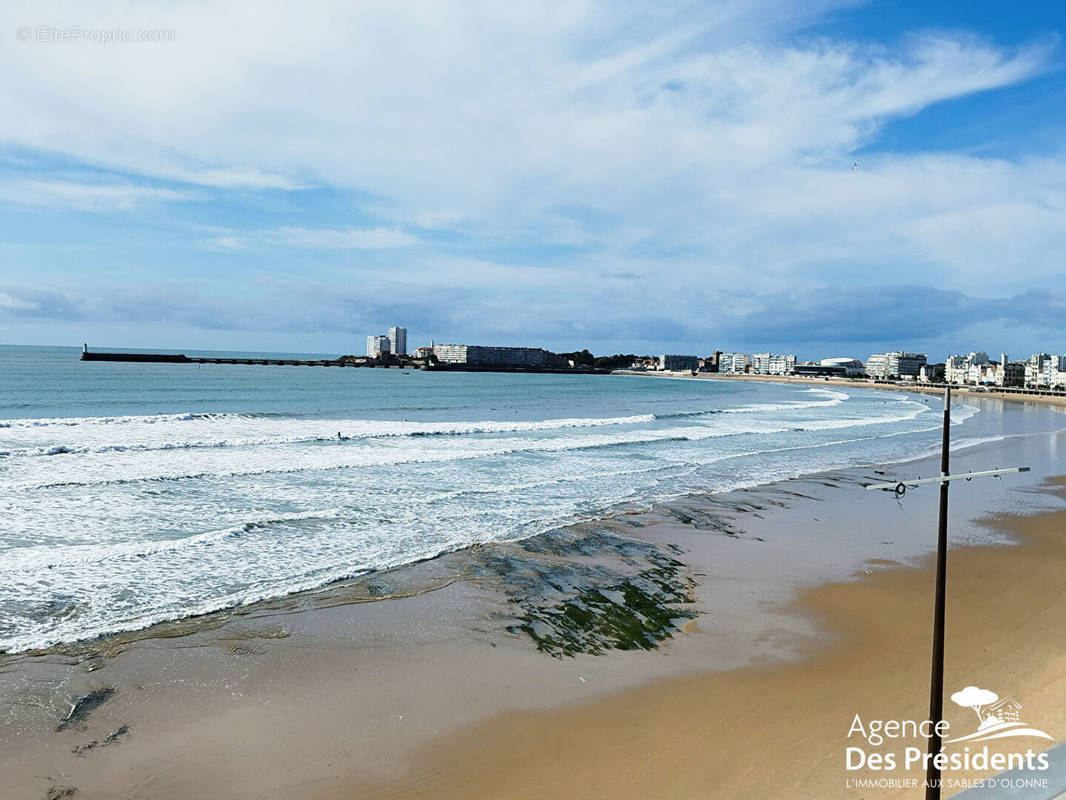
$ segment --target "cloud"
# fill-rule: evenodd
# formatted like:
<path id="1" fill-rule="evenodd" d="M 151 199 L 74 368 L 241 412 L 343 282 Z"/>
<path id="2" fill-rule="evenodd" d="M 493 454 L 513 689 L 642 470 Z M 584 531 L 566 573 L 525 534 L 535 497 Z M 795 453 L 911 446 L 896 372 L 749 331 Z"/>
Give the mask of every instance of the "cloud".
<path id="1" fill-rule="evenodd" d="M 219 188 L 295 190 L 305 188 L 303 184 L 280 175 L 270 174 L 253 167 L 235 168 L 201 168 L 182 164 L 164 166 L 152 171 L 160 177 L 179 182 Z"/>
<path id="2" fill-rule="evenodd" d="M 872 140 L 885 122 L 936 102 L 1010 84 L 1045 69 L 1050 47 L 1042 42 L 1010 52 L 970 37 L 916 36 L 890 51 L 879 45 L 821 41 L 783 47 L 774 35 L 810 16 L 848 3 L 819 3 L 800 21 L 791 2 L 668 3 L 653 11 L 634 3 L 526 4 L 453 3 L 435 9 L 413 0 L 357 6 L 332 1 L 302 9 L 299 26 L 238 0 L 217 4 L 137 8 L 118 1 L 95 5 L 92 23 L 172 28 L 175 41 L 143 47 L 9 47 L 0 58 L 8 78 L 0 88 L 6 140 L 25 146 L 54 150 L 107 166 L 213 186 L 285 187 L 315 183 L 353 188 L 388 200 L 412 217 L 450 219 L 500 214 L 514 220 L 562 204 L 583 203 L 622 210 L 668 180 L 672 189 L 690 192 L 770 166 L 839 158 Z M 35 20 L 59 25 L 73 14 L 72 6 L 13 3 L 0 21 Z"/>
<path id="3" fill-rule="evenodd" d="M 978 320 L 1042 332 L 1053 328 L 1066 234 L 1066 158 L 1060 149 L 1029 158 L 891 149 L 883 136 L 893 123 L 941 103 L 1017 84 L 1052 69 L 1059 52 L 1050 38 L 1007 47 L 965 32 L 914 33 L 886 43 L 820 35 L 805 26 L 851 10 L 855 2 L 770 0 L 530 3 L 321 2 L 293 12 L 278 0 L 158 5 L 105 0 L 91 9 L 63 0 L 45 6 L 15 1 L 0 8 L 0 28 L 24 24 L 173 29 L 174 41 L 149 45 L 31 45 L 0 48 L 2 142 L 32 153 L 50 153 L 168 185 L 166 189 L 131 186 L 20 186 L 21 201 L 90 210 L 135 208 L 204 193 L 225 222 L 195 226 L 195 242 L 167 257 L 174 275 L 215 257 L 205 296 L 236 291 L 225 274 L 258 271 L 263 249 L 310 250 L 285 292 L 323 304 L 305 314 L 261 287 L 262 313 L 241 301 L 200 318 L 205 325 L 347 328 L 374 320 L 372 298 L 402 293 L 409 305 L 390 306 L 457 336 L 610 340 L 760 343 L 911 341 L 955 335 Z M 89 307 L 69 298 L 39 307 L 113 318 L 132 315 L 137 301 L 168 319 L 188 320 L 212 303 L 165 296 L 155 268 L 137 252 L 122 263 L 144 294 L 127 293 L 124 307 L 101 297 Z M 358 298 L 347 298 L 338 271 L 365 288 Z M 384 276 L 370 251 L 387 248 L 392 262 Z M 1038 302 L 1020 309 L 1030 290 Z M 286 262 L 274 276 L 298 269 Z"/>
<path id="4" fill-rule="evenodd" d="M 10 311 L 25 312 L 35 310 L 36 306 L 34 303 L 14 297 L 6 293 L 0 292 L 0 309 L 6 309 Z"/>
<path id="5" fill-rule="evenodd" d="M 814 356 L 868 342 L 872 353 L 888 347 L 917 346 L 939 360 L 947 354 L 922 345 L 959 340 L 975 321 L 1023 329 L 1030 336 L 1061 337 L 1061 319 L 1066 318 L 1066 291 L 1027 292 L 1005 298 L 990 299 L 918 286 L 879 289 L 877 298 L 864 297 L 860 290 L 826 286 L 802 292 L 759 292 L 738 303 L 719 302 L 710 315 L 708 298 L 680 285 L 669 292 L 660 289 L 650 305 L 648 292 L 639 285 L 619 294 L 619 286 L 631 286 L 629 279 L 602 287 L 597 297 L 598 314 L 590 316 L 587 291 L 570 298 L 556 291 L 554 280 L 525 269 L 529 280 L 517 285 L 502 279 L 480 303 L 469 302 L 474 290 L 445 271 L 434 279 L 432 268 L 398 282 L 385 272 L 354 287 L 350 283 L 267 278 L 222 293 L 194 282 L 171 280 L 140 287 L 81 282 L 62 291 L 15 285 L 0 286 L 0 321 L 82 321 L 88 326 L 117 323 L 211 331 L 263 331 L 330 334 L 346 339 L 401 321 L 421 337 L 481 343 L 529 343 L 566 349 L 578 346 L 651 348 L 675 342 L 694 352 L 737 349 L 742 351 L 791 350 L 789 342 L 819 343 L 827 352 L 810 352 Z M 1046 310 L 1033 314 L 1039 300 Z M 1047 348 L 1038 341 L 1031 350 Z M 970 348 L 954 346 L 953 352 Z"/>
<path id="6" fill-rule="evenodd" d="M 139 207 L 167 202 L 187 201 L 197 199 L 194 193 L 128 184 L 102 184 L 55 180 L 16 179 L 0 182 L 0 200 L 21 205 L 47 207 L 64 207 L 87 211 L 132 210 Z"/>
<path id="7" fill-rule="evenodd" d="M 215 237 L 209 243 L 222 249 L 237 250 L 258 247 L 273 247 L 277 246 L 316 249 L 386 249 L 412 246 L 418 242 L 416 237 L 401 230 L 378 227 L 371 229 L 359 229 L 351 227 L 337 229 L 327 228 L 314 229 L 295 227 L 282 227 L 277 229 L 242 233 L 232 233 Z"/>
<path id="8" fill-rule="evenodd" d="M 293 227 L 284 227 L 275 232 L 278 238 L 292 245 L 320 248 L 345 249 L 374 249 L 410 246 L 417 241 L 415 237 L 400 230 L 382 228 L 366 229 L 345 228 L 341 229 L 313 229 Z"/>

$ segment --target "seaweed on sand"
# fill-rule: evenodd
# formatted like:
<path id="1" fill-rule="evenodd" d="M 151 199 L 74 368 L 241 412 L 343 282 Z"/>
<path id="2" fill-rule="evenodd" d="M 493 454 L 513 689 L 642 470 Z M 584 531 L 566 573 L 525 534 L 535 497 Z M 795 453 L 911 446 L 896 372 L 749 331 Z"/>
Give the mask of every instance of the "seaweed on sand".
<path id="1" fill-rule="evenodd" d="M 70 712 L 57 724 L 56 731 L 62 731 L 71 726 L 83 722 L 93 711 L 111 698 L 115 692 L 114 687 L 105 687 L 92 690 L 85 695 L 77 696 L 70 701 Z"/>
<path id="2" fill-rule="evenodd" d="M 573 656 L 579 652 L 599 654 L 611 649 L 626 650 L 652 650 L 660 642 L 671 637 L 677 628 L 676 620 L 695 617 L 694 611 L 675 606 L 691 602 L 687 590 L 675 584 L 676 572 L 668 569 L 657 568 L 603 587 L 581 589 L 573 599 L 552 605 L 528 607 L 517 628 L 531 637 L 541 651 L 556 657 Z"/>
<path id="3" fill-rule="evenodd" d="M 549 532 L 480 556 L 478 571 L 484 577 L 494 576 L 521 611 L 507 629 L 528 635 L 540 651 L 555 657 L 573 656 L 577 653 L 600 654 L 610 650 L 651 650 L 677 630 L 679 620 L 696 616 L 690 607 L 692 580 L 684 574 L 685 566 L 654 543 L 619 535 L 604 526 L 585 526 Z"/>

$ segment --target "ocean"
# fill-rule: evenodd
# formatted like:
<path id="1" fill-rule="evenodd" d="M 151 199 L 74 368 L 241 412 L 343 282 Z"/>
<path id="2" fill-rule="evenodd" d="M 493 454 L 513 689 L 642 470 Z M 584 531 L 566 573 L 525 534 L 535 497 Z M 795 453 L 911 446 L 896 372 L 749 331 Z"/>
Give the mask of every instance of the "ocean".
<path id="1" fill-rule="evenodd" d="M 0 651 L 19 652 L 280 596 L 480 543 L 526 537 L 565 524 L 696 492 L 721 491 L 828 469 L 899 462 L 930 453 L 939 443 L 940 399 L 867 389 L 625 376 L 453 373 L 307 367 L 79 362 L 77 348 L 0 347 Z M 1061 427 L 1061 416 L 979 412 L 972 404 L 953 408 L 958 447 L 1044 427 Z"/>

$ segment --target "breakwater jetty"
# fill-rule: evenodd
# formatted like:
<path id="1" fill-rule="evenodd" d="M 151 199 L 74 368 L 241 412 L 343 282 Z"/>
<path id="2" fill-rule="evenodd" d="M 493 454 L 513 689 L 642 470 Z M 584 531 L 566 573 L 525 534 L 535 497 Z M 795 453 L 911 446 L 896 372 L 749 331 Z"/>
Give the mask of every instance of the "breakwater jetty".
<path id="1" fill-rule="evenodd" d="M 139 352 L 91 352 L 84 349 L 80 357 L 82 361 L 134 362 L 143 363 L 215 364 L 275 365 L 280 366 L 365 366 L 356 360 L 343 358 L 310 360 L 292 359 L 284 359 L 188 356 L 181 354 L 147 353 Z"/>
<path id="2" fill-rule="evenodd" d="M 497 372 L 520 373 L 583 374 L 610 374 L 611 370 L 580 367 L 477 364 L 430 363 L 424 360 L 405 357 L 382 360 L 357 356 L 341 356 L 334 359 L 254 358 L 193 356 L 177 353 L 127 352 L 91 351 L 84 346 L 79 360 L 87 361 L 183 364 L 202 364 L 346 367 L 409 369 L 442 372 Z"/>

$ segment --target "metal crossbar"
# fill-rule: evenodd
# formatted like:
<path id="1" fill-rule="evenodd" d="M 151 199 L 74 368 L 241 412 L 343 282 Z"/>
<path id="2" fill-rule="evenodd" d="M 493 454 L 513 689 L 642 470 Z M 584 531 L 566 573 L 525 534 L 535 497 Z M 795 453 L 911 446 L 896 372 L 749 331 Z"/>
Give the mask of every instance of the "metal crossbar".
<path id="1" fill-rule="evenodd" d="M 976 477 L 994 476 L 1031 471 L 1028 466 L 988 470 L 924 478 L 909 479 L 893 482 L 870 484 L 864 487 L 868 490 L 894 491 L 901 495 L 900 487 L 909 488 L 924 484 L 941 483 L 962 479 L 969 480 Z"/>

